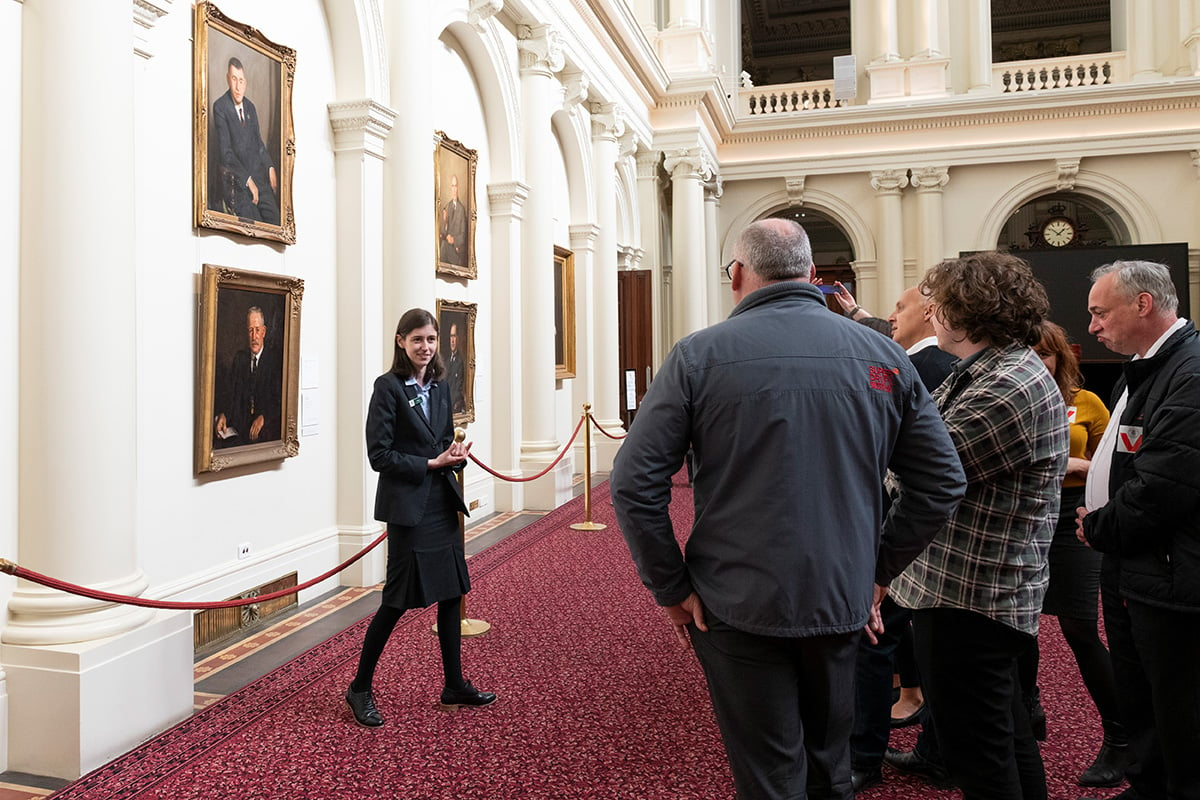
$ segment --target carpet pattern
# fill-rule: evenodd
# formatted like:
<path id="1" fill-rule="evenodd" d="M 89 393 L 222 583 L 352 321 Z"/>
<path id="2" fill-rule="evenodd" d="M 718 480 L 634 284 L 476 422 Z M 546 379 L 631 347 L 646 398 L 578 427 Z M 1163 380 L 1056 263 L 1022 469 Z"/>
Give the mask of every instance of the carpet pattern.
<path id="1" fill-rule="evenodd" d="M 606 484 L 593 491 L 592 518 L 609 526 L 602 532 L 577 532 L 566 526 L 582 519 L 582 500 L 578 498 L 469 560 L 473 585 L 468 604 L 470 615 L 492 623 L 490 634 L 463 642 L 464 671 L 477 686 L 501 696 L 491 708 L 447 713 L 436 708 L 442 679 L 431 610 L 406 614 L 395 630 L 375 677 L 376 700 L 388 724 L 373 731 L 356 726 L 341 696 L 353 674 L 367 619 L 54 794 L 58 800 L 254 798 L 288 800 L 389 797 L 416 800 L 613 798 L 617 800 L 731 800 L 735 793 L 699 668 L 690 652 L 676 644 L 670 627 L 637 578 L 608 502 Z M 1042 691 L 1052 730 L 1043 750 L 1053 800 L 1079 797 L 1073 778 L 1088 765 L 1101 736 L 1098 721 L 1053 618 L 1045 618 L 1042 637 Z M 955 797 L 885 768 L 885 784 L 860 795 L 865 800 Z M 691 519 L 691 490 L 676 483 L 671 513 L 678 530 L 686 531 Z M 910 748 L 916 731 L 910 728 L 895 734 L 893 745 Z"/>

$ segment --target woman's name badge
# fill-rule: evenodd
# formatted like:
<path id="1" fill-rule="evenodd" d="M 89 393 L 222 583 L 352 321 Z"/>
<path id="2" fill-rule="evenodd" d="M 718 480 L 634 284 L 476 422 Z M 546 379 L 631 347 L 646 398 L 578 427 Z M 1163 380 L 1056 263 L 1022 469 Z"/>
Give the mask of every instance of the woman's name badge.
<path id="1" fill-rule="evenodd" d="M 422 396 L 417 396 L 409 401 L 409 407 L 419 407 L 422 403 Z"/>

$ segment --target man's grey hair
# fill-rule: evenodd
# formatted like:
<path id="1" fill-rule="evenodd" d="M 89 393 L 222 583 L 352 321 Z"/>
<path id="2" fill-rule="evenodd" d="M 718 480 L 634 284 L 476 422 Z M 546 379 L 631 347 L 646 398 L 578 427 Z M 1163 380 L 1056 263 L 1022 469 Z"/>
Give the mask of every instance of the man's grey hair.
<path id="1" fill-rule="evenodd" d="M 1114 275 L 1113 284 L 1116 290 L 1129 301 L 1144 292 L 1149 294 L 1154 302 L 1154 308 L 1162 313 L 1176 314 L 1178 307 L 1178 296 L 1168 266 L 1159 263 L 1144 261 L 1116 261 L 1096 268 L 1089 277 L 1093 283 L 1110 273 Z"/>
<path id="2" fill-rule="evenodd" d="M 743 266 L 753 271 L 763 279 L 770 281 L 793 280 L 799 278 L 808 280 L 812 272 L 813 262 L 811 245 L 807 234 L 799 224 L 783 218 L 771 218 L 750 224 L 740 235 L 734 250 Z"/>

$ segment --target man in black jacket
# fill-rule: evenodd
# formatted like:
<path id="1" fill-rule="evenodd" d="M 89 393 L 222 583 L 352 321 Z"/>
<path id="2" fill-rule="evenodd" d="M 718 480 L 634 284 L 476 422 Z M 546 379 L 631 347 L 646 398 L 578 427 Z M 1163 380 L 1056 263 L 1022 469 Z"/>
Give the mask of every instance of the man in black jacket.
<path id="1" fill-rule="evenodd" d="M 1079 538 L 1104 554 L 1101 581 L 1105 626 L 1123 715 L 1137 763 L 1126 771 L 1131 787 L 1119 796 L 1125 800 L 1200 799 L 1200 771 L 1194 762 L 1200 751 L 1200 336 L 1190 321 L 1177 317 L 1178 300 L 1168 267 L 1158 263 L 1117 261 L 1094 270 L 1089 298 L 1090 332 L 1111 351 L 1133 356 L 1114 392 L 1113 418 L 1093 457 L 1086 488 L 1086 507 L 1079 510 Z"/>

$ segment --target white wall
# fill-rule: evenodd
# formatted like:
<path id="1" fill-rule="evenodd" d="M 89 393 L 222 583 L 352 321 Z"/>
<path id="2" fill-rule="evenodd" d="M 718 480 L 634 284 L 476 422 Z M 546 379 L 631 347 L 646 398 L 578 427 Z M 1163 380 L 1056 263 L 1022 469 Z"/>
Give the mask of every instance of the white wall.
<path id="1" fill-rule="evenodd" d="M 151 581 L 151 592 L 198 599 L 219 599 L 296 569 L 301 582 L 334 564 L 335 483 L 334 421 L 337 410 L 335 391 L 335 190 L 330 128 L 325 105 L 335 98 L 332 56 L 322 7 L 318 0 L 225 0 L 220 7 L 230 18 L 259 27 L 267 38 L 297 50 L 293 105 L 297 157 L 293 181 L 298 243 L 287 246 L 192 227 L 192 14 L 187 4 L 172 9 L 156 30 L 158 55 L 140 64 L 136 74 L 137 218 L 136 236 L 138 419 L 126 423 L 137 440 L 137 557 Z M 320 433 L 301 438 L 299 456 L 279 462 L 193 476 L 193 437 L 198 349 L 198 294 L 203 263 L 302 278 L 301 358 L 315 359 L 319 367 Z M 244 541 L 251 544 L 251 558 L 238 562 L 235 548 Z M 332 580 L 301 596 L 301 601 L 335 585 Z"/>

